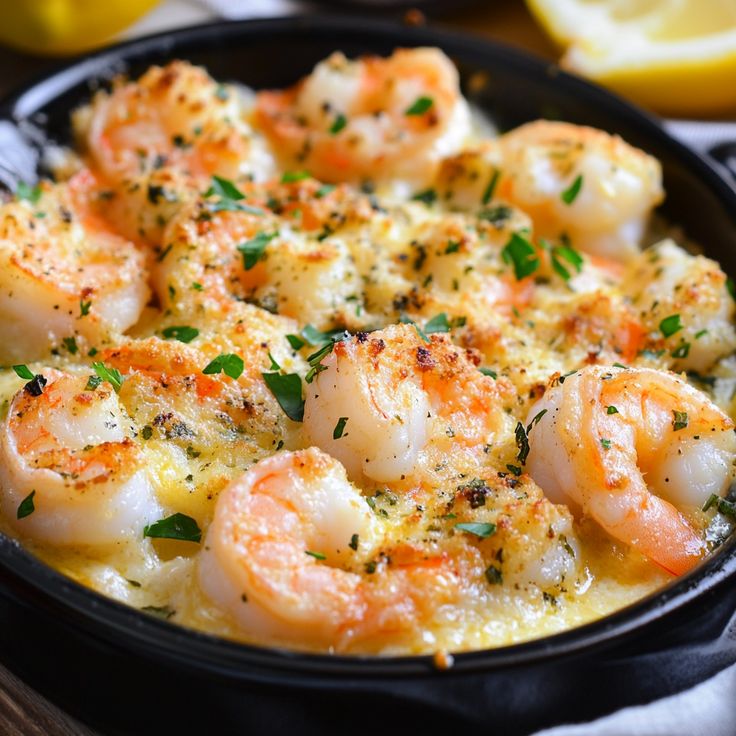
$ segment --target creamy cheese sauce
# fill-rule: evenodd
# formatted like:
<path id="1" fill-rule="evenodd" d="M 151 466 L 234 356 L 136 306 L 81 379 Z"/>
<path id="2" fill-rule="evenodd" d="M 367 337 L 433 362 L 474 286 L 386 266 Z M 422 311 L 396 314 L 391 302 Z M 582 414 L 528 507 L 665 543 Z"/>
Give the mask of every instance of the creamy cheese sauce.
<path id="1" fill-rule="evenodd" d="M 0 371 L 2 531 L 78 583 L 175 623 L 243 641 L 312 650 L 386 655 L 483 649 L 550 635 L 602 617 L 659 589 L 713 550 L 731 528 L 732 506 L 724 500 L 733 472 L 732 422 L 736 381 L 734 302 L 721 269 L 649 216 L 663 196 L 657 161 L 602 131 L 542 120 L 498 137 L 460 95 L 455 67 L 437 50 L 424 49 L 353 63 L 336 53 L 292 90 L 254 94 L 212 81 L 205 71 L 179 61 L 99 94 L 73 117 L 79 145 L 59 184 L 45 183 L 0 207 L 0 352 L 7 369 Z M 534 406 L 573 391 L 596 364 L 622 385 L 621 405 L 605 412 L 639 424 L 635 451 L 616 435 L 583 462 L 582 443 L 541 444 L 558 430 Z M 652 495 L 680 531 L 672 564 L 646 539 L 670 532 L 646 522 L 633 534 L 600 499 L 626 497 L 630 474 L 606 465 L 612 443 L 624 462 L 638 454 L 643 475 L 637 509 Z M 660 453 L 691 457 L 684 478 L 692 493 L 657 487 L 644 455 L 655 440 Z M 646 408 L 669 370 L 679 375 L 655 409 Z M 593 481 L 586 465 L 604 468 Z M 640 400 L 642 417 L 626 414 Z M 640 389 L 648 375 L 656 388 Z"/>

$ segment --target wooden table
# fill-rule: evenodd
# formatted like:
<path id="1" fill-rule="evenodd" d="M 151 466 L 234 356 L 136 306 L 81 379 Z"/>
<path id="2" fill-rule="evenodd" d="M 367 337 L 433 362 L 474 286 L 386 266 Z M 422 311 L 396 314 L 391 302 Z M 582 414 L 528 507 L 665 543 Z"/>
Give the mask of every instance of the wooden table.
<path id="1" fill-rule="evenodd" d="M 0 664 L 0 733 L 4 736 L 94 736 L 95 732 L 84 726 L 31 689 Z M 555 49 L 535 24 L 521 0 L 496 0 L 492 2 L 481 3 L 481 8 L 469 10 L 444 18 L 442 22 L 458 28 L 486 33 L 491 37 L 526 49 L 550 59 L 556 58 Z M 0 48 L 0 69 L 13 70 L 13 75 L 4 75 L 0 80 L 0 96 L 51 67 L 53 62 Z"/>

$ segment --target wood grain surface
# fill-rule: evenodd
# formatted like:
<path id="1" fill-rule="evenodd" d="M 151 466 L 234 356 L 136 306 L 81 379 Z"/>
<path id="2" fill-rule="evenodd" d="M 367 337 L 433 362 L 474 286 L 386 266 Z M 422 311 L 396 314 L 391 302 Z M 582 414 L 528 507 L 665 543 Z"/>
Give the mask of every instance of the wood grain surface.
<path id="1" fill-rule="evenodd" d="M 30 688 L 8 670 L 0 664 L 0 736 L 102 736 L 77 721 Z M 555 49 L 535 24 L 521 0 L 481 0 L 477 9 L 467 10 L 460 14 L 443 18 L 442 24 L 461 29 L 486 34 L 490 37 L 518 46 L 550 59 L 556 58 Z M 0 96 L 52 67 L 54 62 L 0 48 L 0 69 L 13 71 L 0 76 Z M 0 651 L 0 663 L 3 657 Z"/>

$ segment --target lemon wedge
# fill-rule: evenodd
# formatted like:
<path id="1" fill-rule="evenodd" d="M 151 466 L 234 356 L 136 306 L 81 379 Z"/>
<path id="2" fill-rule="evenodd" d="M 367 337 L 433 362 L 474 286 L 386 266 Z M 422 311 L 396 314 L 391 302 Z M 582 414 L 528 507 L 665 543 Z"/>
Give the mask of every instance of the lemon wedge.
<path id="1" fill-rule="evenodd" d="M 597 81 L 646 106 L 669 115 L 713 114 L 736 110 L 736 0 L 527 0 L 528 6 L 552 38 L 566 50 L 561 63 L 563 67 Z"/>
<path id="2" fill-rule="evenodd" d="M 101 45 L 115 34 L 131 24 L 156 4 L 159 0 L 17 0 L 4 4 L 2 22 L 0 26 L 0 42 L 27 52 L 46 55 L 63 55 L 81 52 Z"/>

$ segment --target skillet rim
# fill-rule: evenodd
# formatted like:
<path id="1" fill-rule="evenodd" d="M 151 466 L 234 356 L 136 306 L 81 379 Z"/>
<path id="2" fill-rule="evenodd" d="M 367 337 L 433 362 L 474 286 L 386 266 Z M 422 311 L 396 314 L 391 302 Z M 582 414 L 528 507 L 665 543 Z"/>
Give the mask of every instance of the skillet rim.
<path id="1" fill-rule="evenodd" d="M 455 48 L 481 65 L 490 59 L 508 64 L 527 77 L 541 77 L 587 99 L 588 104 L 615 109 L 620 119 L 654 138 L 711 190 L 722 205 L 731 205 L 730 215 L 736 229 L 736 186 L 724 178 L 715 164 L 669 135 L 656 118 L 611 93 L 530 54 L 480 36 L 438 27 L 408 27 L 400 23 L 359 16 L 318 15 L 222 22 L 177 29 L 118 44 L 82 56 L 40 74 L 0 100 L 0 120 L 32 119 L 37 109 L 73 87 L 96 78 L 109 78 L 109 70 L 156 55 L 186 55 L 187 48 L 246 41 L 253 36 L 295 34 L 342 34 L 398 45 L 438 45 L 451 54 Z M 300 675 L 310 674 L 309 686 L 332 686 L 339 675 L 344 686 L 356 686 L 373 678 L 427 677 L 437 673 L 432 655 L 400 656 L 319 654 L 236 642 L 160 620 L 73 581 L 42 562 L 13 539 L 0 533 L 0 568 L 11 576 L 11 585 L 0 579 L 0 592 L 30 606 L 23 590 L 41 594 L 45 606 L 77 619 L 67 622 L 125 648 L 164 657 L 186 669 L 237 678 L 288 684 L 287 672 L 293 685 L 304 686 Z M 454 654 L 454 666 L 441 677 L 540 663 L 612 645 L 692 602 L 736 576 L 736 534 L 694 570 L 653 593 L 605 617 L 556 634 L 513 645 Z M 353 683 L 344 679 L 346 675 L 356 679 Z"/>

